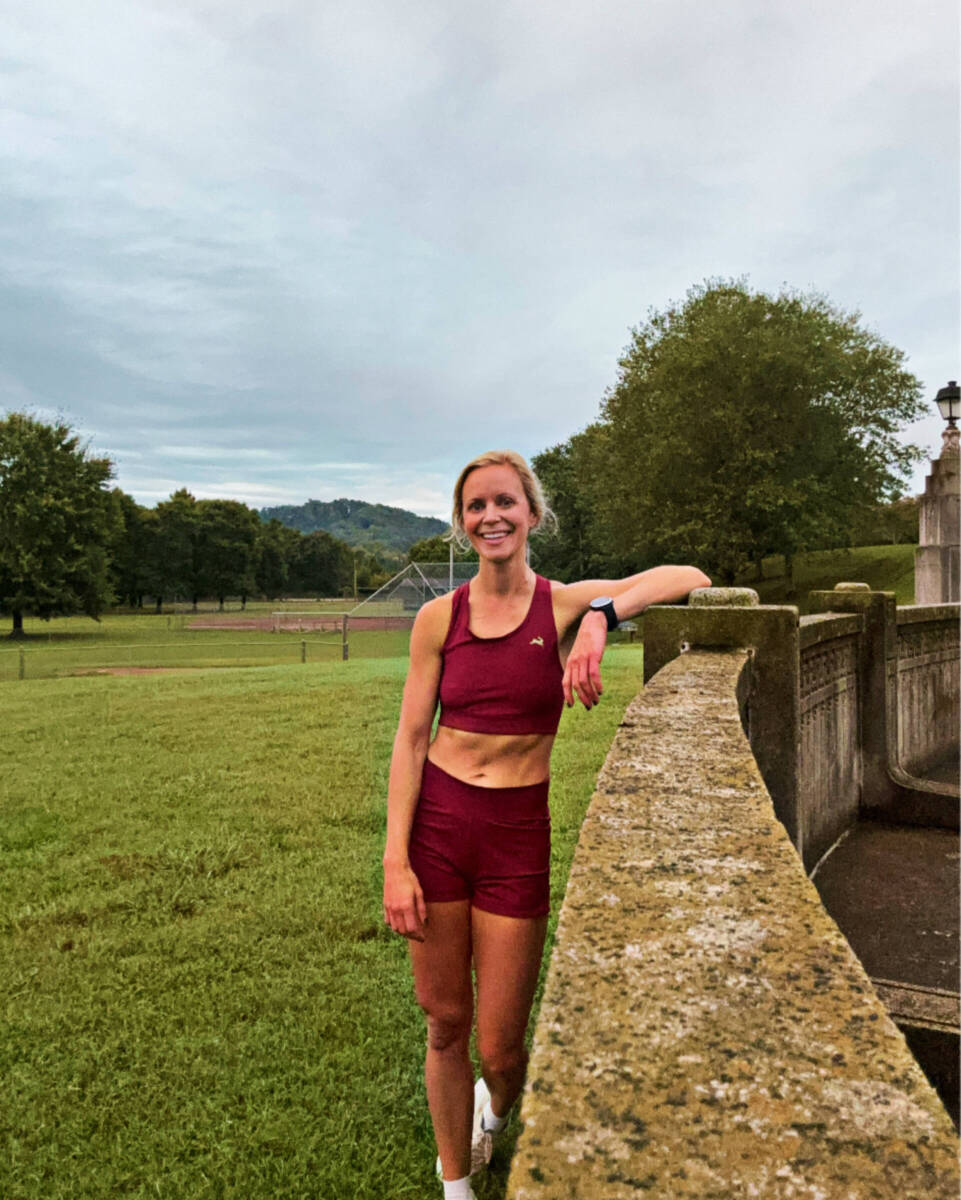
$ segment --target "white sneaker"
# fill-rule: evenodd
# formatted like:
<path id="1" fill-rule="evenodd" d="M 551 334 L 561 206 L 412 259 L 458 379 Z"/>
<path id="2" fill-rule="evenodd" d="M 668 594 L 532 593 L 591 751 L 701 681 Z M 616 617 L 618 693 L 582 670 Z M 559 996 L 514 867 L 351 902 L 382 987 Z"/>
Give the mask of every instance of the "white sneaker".
<path id="1" fill-rule="evenodd" d="M 471 1177 L 489 1163 L 492 1153 L 494 1135 L 482 1128 L 482 1119 L 483 1111 L 490 1098 L 490 1092 L 481 1076 L 475 1083 L 474 1092 L 474 1107 L 472 1131 L 471 1156 L 469 1171 Z M 438 1155 L 435 1165 L 435 1173 L 439 1179 L 443 1179 L 441 1161 Z"/>

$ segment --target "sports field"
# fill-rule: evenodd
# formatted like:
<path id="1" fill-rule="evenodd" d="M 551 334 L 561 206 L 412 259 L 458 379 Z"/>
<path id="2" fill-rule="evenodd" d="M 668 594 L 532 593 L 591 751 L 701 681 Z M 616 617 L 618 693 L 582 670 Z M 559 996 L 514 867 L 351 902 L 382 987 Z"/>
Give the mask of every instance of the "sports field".
<path id="1" fill-rule="evenodd" d="M 434 1153 L 421 1080 L 423 1021 L 412 1000 L 405 943 L 386 932 L 381 920 L 379 871 L 389 752 L 406 664 L 400 646 L 389 656 L 321 660 L 244 670 L 204 669 L 158 674 L 41 678 L 0 684 L 4 736 L 0 745 L 0 986 L 4 1000 L 0 1048 L 0 1194 L 5 1200 L 124 1196 L 177 1200 L 214 1197 L 422 1198 L 435 1195 Z M 560 901 L 583 810 L 621 713 L 641 682 L 640 646 L 613 646 L 605 659 L 607 691 L 597 711 L 565 713 L 554 755 L 554 902 Z M 51 623 L 51 646 L 63 634 L 62 664 L 83 660 L 82 640 L 131 631 L 88 623 L 89 635 Z M 482 1200 L 503 1195 L 513 1130 L 498 1149 L 490 1175 L 478 1188 Z M 184 634 L 170 629 L 170 653 Z"/>

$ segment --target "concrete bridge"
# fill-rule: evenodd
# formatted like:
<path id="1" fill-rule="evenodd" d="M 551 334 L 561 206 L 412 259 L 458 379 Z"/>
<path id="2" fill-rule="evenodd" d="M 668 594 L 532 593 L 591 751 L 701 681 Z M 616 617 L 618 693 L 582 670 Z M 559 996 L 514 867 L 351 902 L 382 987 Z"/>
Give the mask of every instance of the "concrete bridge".
<path id="1" fill-rule="evenodd" d="M 597 783 L 575 855 L 537 1025 L 518 1144 L 506 1193 L 511 1200 L 637 1197 L 957 1198 L 959 1190 L 957 1119 L 959 604 L 895 607 L 893 595 L 844 584 L 812 597 L 812 615 L 799 619 L 796 608 L 762 605 L 744 590 L 706 589 L 686 607 L 655 607 L 645 615 L 645 690 L 630 704 Z"/>

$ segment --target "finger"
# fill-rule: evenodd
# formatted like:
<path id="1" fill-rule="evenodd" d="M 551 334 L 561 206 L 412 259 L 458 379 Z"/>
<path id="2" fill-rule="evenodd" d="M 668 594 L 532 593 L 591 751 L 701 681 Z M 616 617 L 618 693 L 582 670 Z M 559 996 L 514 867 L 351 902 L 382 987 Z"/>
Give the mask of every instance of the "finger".
<path id="1" fill-rule="evenodd" d="M 565 669 L 562 681 L 562 686 L 565 702 L 568 707 L 572 706 L 574 702 L 571 679 L 571 668 L 569 662 Z"/>
<path id="2" fill-rule="evenodd" d="M 422 891 L 419 887 L 415 893 L 415 910 L 419 925 L 422 929 L 427 923 L 427 914 L 426 903 Z"/>
<path id="3" fill-rule="evenodd" d="M 599 698 L 603 690 L 600 669 L 600 657 L 592 658 L 589 671 L 591 683 L 594 690 L 596 699 Z"/>
<path id="4" fill-rule="evenodd" d="M 582 667 L 580 659 L 576 658 L 569 664 L 571 675 L 571 688 L 573 693 L 583 702 L 583 682 Z"/>

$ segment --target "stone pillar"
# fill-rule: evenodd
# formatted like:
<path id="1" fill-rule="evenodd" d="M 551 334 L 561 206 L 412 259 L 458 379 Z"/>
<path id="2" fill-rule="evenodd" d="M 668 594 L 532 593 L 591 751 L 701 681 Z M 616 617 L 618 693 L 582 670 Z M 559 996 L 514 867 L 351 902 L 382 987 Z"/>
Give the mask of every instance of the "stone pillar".
<path id="1" fill-rule="evenodd" d="M 959 527 L 961 523 L 961 485 L 958 429 L 950 427 L 944 431 L 941 457 L 931 462 L 931 473 L 926 479 L 925 494 L 921 497 L 919 543 L 915 557 L 915 603 L 922 604 L 954 602 L 960 600 L 959 577 L 961 570 L 961 556 L 959 552 Z"/>

